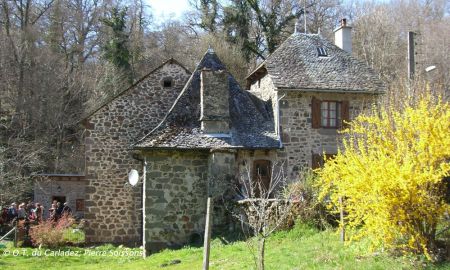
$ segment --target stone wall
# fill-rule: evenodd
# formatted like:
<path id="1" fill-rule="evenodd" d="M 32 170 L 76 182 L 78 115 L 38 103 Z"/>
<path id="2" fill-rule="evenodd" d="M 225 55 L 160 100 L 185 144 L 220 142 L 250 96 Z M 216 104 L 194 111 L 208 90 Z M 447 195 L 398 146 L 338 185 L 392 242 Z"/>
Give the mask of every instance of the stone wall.
<path id="1" fill-rule="evenodd" d="M 201 130 L 206 133 L 229 133 L 229 123 L 230 119 L 229 106 L 228 73 L 224 70 L 220 71 L 215 71 L 204 69 L 201 73 L 201 87 L 200 91 L 201 103 L 201 114 L 200 118 L 201 122 Z"/>
<path id="2" fill-rule="evenodd" d="M 341 141 L 341 136 L 336 129 L 327 129 L 323 128 L 315 129 L 311 128 L 311 102 L 313 96 L 319 99 L 324 100 L 349 101 L 350 111 L 350 119 L 354 118 L 365 108 L 370 108 L 375 96 L 364 94 L 321 93 L 301 93 L 292 91 L 285 93 L 286 95 L 280 102 L 280 122 L 281 138 L 283 145 L 283 149 L 278 152 L 279 158 L 284 159 L 287 164 L 288 170 L 288 178 L 295 180 L 302 168 L 310 168 L 312 164 L 312 155 L 325 153 L 330 154 L 336 154 L 339 145 Z"/>
<path id="3" fill-rule="evenodd" d="M 145 153 L 147 162 L 146 187 L 146 203 L 145 207 L 146 217 L 146 250 L 152 252 L 168 247 L 178 247 L 190 241 L 194 238 L 202 237 L 204 229 L 208 183 L 208 159 L 209 153 L 206 151 L 168 151 L 150 151 Z"/>
<path id="4" fill-rule="evenodd" d="M 278 155 L 277 150 L 239 150 L 237 156 L 237 171 L 236 178 L 245 178 L 252 177 L 253 165 L 254 161 L 259 160 L 268 160 L 272 162 L 272 165 L 278 166 L 282 164 L 277 164 L 278 160 Z"/>
<path id="5" fill-rule="evenodd" d="M 173 61 L 169 61 L 148 75 L 136 85 L 104 106 L 94 114 L 87 118 L 84 124 L 86 128 L 85 134 L 86 176 L 86 210 L 85 217 L 87 221 L 86 242 L 110 242 L 134 244 L 141 245 L 142 215 L 141 186 L 131 188 L 127 183 L 127 175 L 130 169 L 138 169 L 141 173 L 142 163 L 132 157 L 132 153 L 129 149 L 130 145 L 154 128 L 163 118 L 172 105 L 185 84 L 190 74 L 184 68 Z M 171 87 L 164 87 L 163 81 L 171 78 L 172 82 Z"/>
<path id="6" fill-rule="evenodd" d="M 337 153 L 337 149 L 341 139 L 337 129 L 313 129 L 311 125 L 311 102 L 313 96 L 322 100 L 332 100 L 341 101 L 348 100 L 350 108 L 350 119 L 352 119 L 363 110 L 371 107 L 372 103 L 376 101 L 377 96 L 368 94 L 342 93 L 327 93 L 292 91 L 275 91 L 270 75 L 266 75 L 258 81 L 254 82 L 250 88 L 252 92 L 260 92 L 259 95 L 262 99 L 267 101 L 271 100 L 274 112 L 276 128 L 279 126 L 283 149 L 279 150 L 277 154 L 278 160 L 284 162 L 288 179 L 292 181 L 298 178 L 298 175 L 302 168 L 310 168 L 312 164 L 312 155 L 325 153 L 332 154 Z M 277 104 L 277 99 L 281 100 Z"/>
<path id="7" fill-rule="evenodd" d="M 44 218 L 49 218 L 49 210 L 54 197 L 65 197 L 68 204 L 75 216 L 79 218 L 84 218 L 84 208 L 77 210 L 77 200 L 83 200 L 83 204 L 85 201 L 85 185 L 84 176 L 39 176 L 35 178 L 34 189 L 34 202 L 39 203 L 44 206 Z"/>
<path id="8" fill-rule="evenodd" d="M 270 75 L 266 74 L 265 76 L 257 80 L 252 84 L 251 85 L 249 90 L 261 99 L 266 102 L 270 102 L 273 110 L 274 120 L 275 121 L 274 125 L 275 129 L 277 129 L 278 125 L 278 119 L 277 115 L 278 107 L 277 108 L 278 103 L 277 102 L 278 96 L 276 91 L 274 91 L 275 87 L 272 80 Z M 275 132 L 278 132 L 278 130 L 275 130 Z"/>

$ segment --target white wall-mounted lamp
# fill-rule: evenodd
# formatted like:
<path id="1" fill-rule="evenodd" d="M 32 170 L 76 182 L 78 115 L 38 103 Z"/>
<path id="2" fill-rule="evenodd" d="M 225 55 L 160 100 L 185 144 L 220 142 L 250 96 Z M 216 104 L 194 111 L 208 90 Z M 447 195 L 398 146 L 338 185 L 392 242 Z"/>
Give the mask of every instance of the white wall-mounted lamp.
<path id="1" fill-rule="evenodd" d="M 430 65 L 432 66 L 429 66 L 426 68 L 425 69 L 426 72 L 430 72 L 436 69 L 436 66 L 434 65 Z"/>

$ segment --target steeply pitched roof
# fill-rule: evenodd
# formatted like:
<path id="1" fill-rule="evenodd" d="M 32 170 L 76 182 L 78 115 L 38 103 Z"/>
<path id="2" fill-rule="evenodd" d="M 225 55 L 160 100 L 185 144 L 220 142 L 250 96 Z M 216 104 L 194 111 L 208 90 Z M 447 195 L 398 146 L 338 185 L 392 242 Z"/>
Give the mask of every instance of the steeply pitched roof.
<path id="1" fill-rule="evenodd" d="M 199 149 L 232 148 L 264 149 L 273 148 L 279 148 L 279 143 L 278 138 L 274 131 L 274 127 L 273 116 L 271 110 L 271 105 L 263 102 L 247 91 L 243 91 L 231 74 L 228 73 L 229 91 L 230 132 L 229 136 L 223 135 L 216 136 L 205 134 L 201 131 L 200 112 L 200 74 L 202 69 L 207 69 L 215 71 L 226 69 L 215 53 L 209 50 L 204 56 L 163 121 L 150 133 L 133 145 L 135 149 L 154 148 Z"/>
<path id="2" fill-rule="evenodd" d="M 264 75 L 265 69 L 271 77 L 276 88 L 281 89 L 288 89 L 318 91 L 357 92 L 363 92 L 382 93 L 384 90 L 384 85 L 373 70 L 369 68 L 366 64 L 358 60 L 345 51 L 336 46 L 325 38 L 318 34 L 314 34 L 294 33 L 256 69 L 248 77 L 251 81 L 259 73 Z M 324 57 L 319 55 L 318 48 L 323 48 L 328 55 Z"/>
<path id="3" fill-rule="evenodd" d="M 189 74 L 191 73 L 190 71 L 179 62 L 172 58 L 170 58 L 155 68 L 147 74 L 142 77 L 130 86 L 117 94 L 108 98 L 99 106 L 94 109 L 89 111 L 84 115 L 81 117 L 81 121 L 83 121 L 95 114 L 105 106 L 117 98 L 128 92 L 139 84 L 151 75 L 161 68 L 167 64 L 174 64 L 178 65 L 182 68 Z"/>

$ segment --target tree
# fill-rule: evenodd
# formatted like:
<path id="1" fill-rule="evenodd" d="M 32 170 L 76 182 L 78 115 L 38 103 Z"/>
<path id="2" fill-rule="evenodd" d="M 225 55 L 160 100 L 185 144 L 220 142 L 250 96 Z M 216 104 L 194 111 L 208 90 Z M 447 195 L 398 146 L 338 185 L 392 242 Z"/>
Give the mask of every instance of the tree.
<path id="1" fill-rule="evenodd" d="M 264 270 L 265 250 L 265 245 L 266 239 L 286 222 L 287 218 L 291 212 L 292 205 L 289 194 L 283 192 L 287 185 L 287 181 L 283 171 L 283 165 L 277 166 L 275 165 L 270 168 L 265 168 L 270 171 L 270 179 L 268 184 L 263 183 L 261 175 L 253 176 L 248 167 L 245 173 L 238 179 L 240 183 L 236 186 L 237 196 L 244 199 L 238 201 L 240 211 L 232 213 L 236 217 L 250 229 L 249 233 L 255 237 L 257 243 L 255 261 L 257 270 Z"/>
<path id="2" fill-rule="evenodd" d="M 335 158 L 327 160 L 323 168 L 317 171 L 321 179 L 319 184 L 322 188 L 321 196 L 331 198 L 330 206 L 336 209 L 342 208 L 346 212 L 344 226 L 350 228 L 355 239 L 366 237 L 370 239 L 373 248 L 382 247 L 389 249 L 399 249 L 406 252 L 423 253 L 431 260 L 436 248 L 436 227 L 443 218 L 446 211 L 450 211 L 450 207 L 445 201 L 445 184 L 443 178 L 450 175 L 450 138 L 448 134 L 450 127 L 450 105 L 438 99 L 433 99 L 431 94 L 423 94 L 417 101 L 403 102 L 403 107 L 399 106 L 376 110 L 371 114 L 358 116 L 344 133 L 343 146 Z"/>
<path id="3" fill-rule="evenodd" d="M 131 56 L 128 46 L 129 36 L 126 31 L 126 18 L 127 8 L 113 7 L 109 13 L 109 15 L 101 20 L 106 26 L 110 28 L 111 32 L 105 43 L 103 47 L 103 55 L 105 59 L 106 59 L 120 70 L 129 75 L 129 81 L 132 82 L 133 78 L 130 62 Z"/>
<path id="4" fill-rule="evenodd" d="M 248 4 L 255 14 L 256 21 L 264 37 L 265 49 L 260 55 L 264 53 L 272 53 L 284 40 L 286 31 L 292 32 L 292 23 L 300 18 L 305 12 L 303 8 L 297 1 L 289 1 L 275 0 L 269 1 L 265 6 L 260 0 L 248 0 Z"/>

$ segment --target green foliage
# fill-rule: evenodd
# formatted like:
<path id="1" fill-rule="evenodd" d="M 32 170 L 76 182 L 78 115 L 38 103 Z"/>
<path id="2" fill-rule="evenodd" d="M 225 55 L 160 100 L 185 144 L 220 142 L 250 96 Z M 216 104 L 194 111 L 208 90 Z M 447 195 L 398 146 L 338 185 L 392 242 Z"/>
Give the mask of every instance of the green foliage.
<path id="1" fill-rule="evenodd" d="M 280 45 L 284 38 L 284 33 L 288 25 L 305 13 L 303 8 L 294 8 L 294 6 L 287 9 L 280 1 L 274 1 L 269 5 L 265 7 L 263 1 L 255 0 L 248 0 L 249 5 L 255 14 L 256 20 L 263 34 L 266 48 L 269 54 L 275 51 L 276 48 Z"/>
<path id="2" fill-rule="evenodd" d="M 300 173 L 299 180 L 290 184 L 285 191 L 290 198 L 295 201 L 294 205 L 291 210 L 290 221 L 291 223 L 298 222 L 310 224 L 320 229 L 330 228 L 334 222 L 333 223 L 334 217 L 328 210 L 325 201 L 319 198 L 320 189 L 317 185 L 318 179 L 317 175 L 309 169 Z"/>
<path id="3" fill-rule="evenodd" d="M 68 228 L 64 231 L 63 238 L 67 243 L 78 244 L 84 243 L 85 241 L 85 232 L 79 229 L 74 226 L 70 226 L 72 227 Z"/>
<path id="4" fill-rule="evenodd" d="M 224 19 L 223 17 L 224 30 L 228 42 L 241 45 L 242 51 L 244 55 L 247 62 L 249 62 L 254 54 L 259 54 L 257 43 L 255 40 L 250 39 L 251 17 L 252 16 L 250 7 L 247 1 L 241 0 L 234 0 L 232 5 L 224 7 Z"/>
<path id="5" fill-rule="evenodd" d="M 327 161 L 323 169 L 318 170 L 323 197 L 330 196 L 331 206 L 335 209 L 343 208 L 345 212 L 345 225 L 354 232 L 353 237 L 370 239 L 373 248 L 385 248 L 404 252 L 425 254 L 431 261 L 437 259 L 436 230 L 437 226 L 450 211 L 450 206 L 445 201 L 446 187 L 442 178 L 450 175 L 450 138 L 448 134 L 450 127 L 450 104 L 434 98 L 428 93 L 411 103 L 407 100 L 402 108 L 384 108 L 369 115 L 360 115 L 350 124 L 350 128 L 344 132 L 343 151 L 339 151 L 336 157 Z"/>
<path id="6" fill-rule="evenodd" d="M 102 46 L 103 53 L 103 57 L 110 62 L 115 66 L 129 75 L 130 82 L 132 79 L 131 66 L 130 64 L 131 56 L 128 45 L 129 40 L 129 36 L 126 31 L 126 21 L 127 7 L 120 8 L 118 7 L 114 7 L 109 11 L 109 15 L 101 20 L 105 26 L 109 27 L 111 33 L 108 36 L 106 43 Z"/>
<path id="7" fill-rule="evenodd" d="M 450 263 L 434 264 L 427 262 L 422 258 L 404 257 L 392 257 L 385 254 L 378 254 L 368 253 L 368 241 L 362 241 L 350 246 L 344 246 L 339 240 L 337 235 L 331 231 L 318 231 L 315 227 L 299 223 L 292 230 L 278 232 L 270 237 L 267 242 L 267 258 L 266 263 L 267 269 L 289 270 L 294 269 L 343 269 L 354 270 L 365 269 L 369 270 L 382 269 L 398 270 L 409 269 L 449 269 Z M 39 265 L 39 269 L 71 270 L 118 269 L 122 270 L 159 269 L 173 269 L 182 270 L 201 269 L 203 249 L 199 248 L 186 247 L 179 250 L 167 250 L 152 255 L 145 260 L 138 256 L 90 256 L 84 255 L 77 257 L 65 257 L 61 256 L 51 257 L 34 257 L 30 254 L 38 249 L 20 249 L 26 251 L 27 256 L 3 256 L 0 265 L 2 269 L 27 270 Z M 225 269 L 230 270 L 253 269 L 254 264 L 251 253 L 248 249 L 245 242 L 235 242 L 228 244 L 213 239 L 211 247 L 210 269 Z M 138 251 L 138 249 L 129 249 L 122 247 L 115 247 L 110 244 L 93 248 L 83 248 L 71 247 L 70 250 L 79 251 L 82 255 L 86 252 L 99 251 L 109 252 Z M 166 268 L 161 268 L 163 264 L 168 264 L 175 260 L 181 260 L 180 264 L 173 264 Z M 7 250 L 15 250 L 10 243 Z"/>

